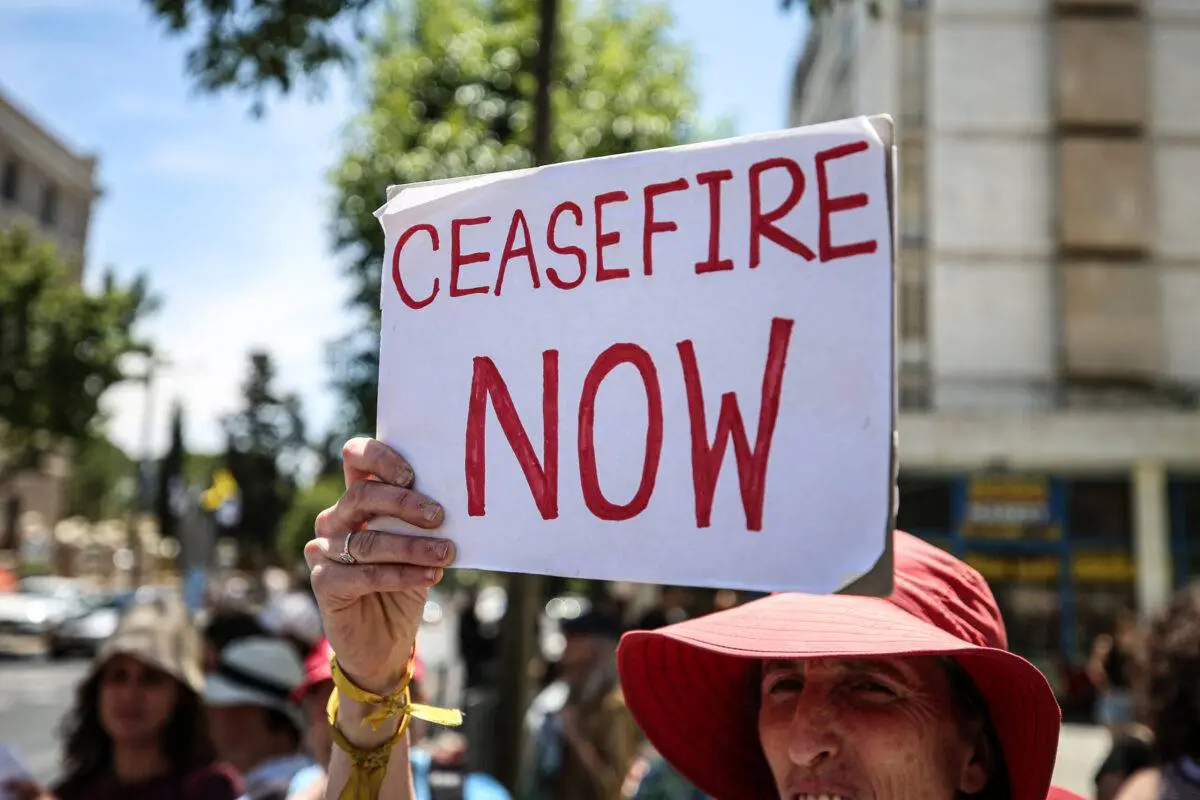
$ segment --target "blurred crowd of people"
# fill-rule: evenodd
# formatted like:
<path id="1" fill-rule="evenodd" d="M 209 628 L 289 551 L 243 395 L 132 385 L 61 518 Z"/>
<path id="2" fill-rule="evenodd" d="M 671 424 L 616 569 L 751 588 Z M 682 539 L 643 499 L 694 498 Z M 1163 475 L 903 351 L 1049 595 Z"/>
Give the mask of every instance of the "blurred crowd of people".
<path id="1" fill-rule="evenodd" d="M 25 781 L 5 787 L 18 800 L 98 800 L 180 798 L 199 800 L 315 800 L 324 796 L 331 741 L 326 709 L 333 687 L 329 645 L 322 632 L 320 615 L 311 594 L 295 591 L 262 609 L 224 607 L 196 617 L 167 594 L 130 605 L 79 687 L 63 726 L 61 778 L 48 788 Z M 601 605 L 562 623 L 565 649 L 525 716 L 529 746 L 518 800 L 708 800 L 648 745 L 626 706 L 616 668 L 615 650 L 626 628 L 656 629 L 689 617 L 682 593 L 666 590 L 659 605 L 625 626 L 618 608 Z M 1098 800 L 1200 797 L 1200 583 L 1180 593 L 1159 617 L 1142 627 L 1134 615 L 1121 615 L 1112 634 L 1097 641 L 1089 671 L 1101 697 L 1098 714 L 1113 731 L 1113 749 L 1095 777 Z M 468 742 L 459 733 L 435 731 L 415 719 L 410 732 L 416 797 L 420 800 L 512 800 L 509 793 L 489 775 L 468 770 Z M 412 685 L 414 703 L 425 701 L 426 676 L 418 659 Z"/>
<path id="2" fill-rule="evenodd" d="M 1132 611 L 1118 614 L 1112 633 L 1101 636 L 1094 644 L 1088 672 L 1098 691 L 1097 718 L 1112 731 L 1113 747 L 1096 774 L 1096 800 L 1195 800 L 1200 797 L 1200 581 L 1178 592 L 1166 608 L 1152 620 L 1142 625 Z"/>
<path id="3" fill-rule="evenodd" d="M 218 608 L 210 614 L 193 615 L 179 599 L 167 594 L 127 606 L 115 632 L 100 649 L 63 722 L 61 777 L 48 788 L 27 780 L 9 783 L 0 794 L 18 800 L 310 800 L 325 797 L 325 774 L 332 745 L 326 708 L 333 687 L 328 644 L 321 631 L 320 616 L 309 593 L 293 592 L 257 612 L 249 607 Z M 414 770 L 419 800 L 508 800 L 509 794 L 491 777 L 463 772 L 464 743 L 454 734 L 433 735 L 419 722 L 409 731 L 414 743 Z M 412 683 L 413 702 L 422 702 L 425 676 L 419 660 Z"/>

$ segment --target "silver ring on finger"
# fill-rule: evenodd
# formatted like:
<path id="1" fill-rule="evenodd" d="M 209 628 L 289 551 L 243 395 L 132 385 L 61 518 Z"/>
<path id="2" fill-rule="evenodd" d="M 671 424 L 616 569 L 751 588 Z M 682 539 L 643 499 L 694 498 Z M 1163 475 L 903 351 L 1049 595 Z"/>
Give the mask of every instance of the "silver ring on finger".
<path id="1" fill-rule="evenodd" d="M 343 564 L 348 565 L 356 565 L 359 561 L 350 551 L 350 544 L 353 534 L 353 530 L 347 534 L 341 553 L 337 559 Z"/>

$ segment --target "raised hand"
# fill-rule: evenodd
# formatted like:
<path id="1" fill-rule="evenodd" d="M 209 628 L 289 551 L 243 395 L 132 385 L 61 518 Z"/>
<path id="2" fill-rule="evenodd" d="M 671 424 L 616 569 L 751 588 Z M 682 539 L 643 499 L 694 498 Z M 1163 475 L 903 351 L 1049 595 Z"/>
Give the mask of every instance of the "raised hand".
<path id="1" fill-rule="evenodd" d="M 401 683 L 416 636 L 429 588 L 441 579 L 442 568 L 452 563 L 456 552 L 447 539 L 381 532 L 368 529 L 370 521 L 389 516 L 426 529 L 436 529 L 444 519 L 444 509 L 435 501 L 413 490 L 414 470 L 396 451 L 375 439 L 359 438 L 349 441 L 342 450 L 347 490 L 335 505 L 317 516 L 314 539 L 304 547 L 313 587 L 329 641 L 345 674 L 364 690 L 385 695 Z"/>

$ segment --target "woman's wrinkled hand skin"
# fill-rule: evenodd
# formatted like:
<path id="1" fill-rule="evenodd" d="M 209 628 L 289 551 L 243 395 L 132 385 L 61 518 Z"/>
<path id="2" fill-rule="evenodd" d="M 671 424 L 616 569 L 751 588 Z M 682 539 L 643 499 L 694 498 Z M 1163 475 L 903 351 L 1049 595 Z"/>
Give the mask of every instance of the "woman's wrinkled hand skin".
<path id="1" fill-rule="evenodd" d="M 304 547 L 313 587 L 329 641 L 345 674 L 363 690 L 385 695 L 402 682 L 430 588 L 442 578 L 443 569 L 455 560 L 454 544 L 443 538 L 381 532 L 367 529 L 372 520 L 391 516 L 430 531 L 440 526 L 446 514 L 437 502 L 414 490 L 414 469 L 393 449 L 375 439 L 355 438 L 342 448 L 346 490 L 337 503 L 317 516 L 314 538 Z M 358 563 L 346 565 L 339 560 L 351 532 L 349 551 Z"/>

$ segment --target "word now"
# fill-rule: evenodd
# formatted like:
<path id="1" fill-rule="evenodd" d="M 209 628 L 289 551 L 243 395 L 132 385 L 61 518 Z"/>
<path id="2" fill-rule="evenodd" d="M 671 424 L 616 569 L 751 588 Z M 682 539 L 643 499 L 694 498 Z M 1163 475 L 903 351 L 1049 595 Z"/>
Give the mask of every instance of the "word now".
<path id="1" fill-rule="evenodd" d="M 465 283 L 464 267 L 492 262 L 492 251 L 463 252 L 462 236 L 465 228 L 493 225 L 493 216 L 451 219 L 449 226 L 449 298 L 491 293 L 500 297 L 509 263 L 520 258 L 526 262 L 534 290 L 542 287 L 542 274 L 556 289 L 571 290 L 583 284 L 593 264 L 595 282 L 630 278 L 628 266 L 614 266 L 605 262 L 605 250 L 621 241 L 623 231 L 604 227 L 604 208 L 632 200 L 627 192 L 619 190 L 597 194 L 590 200 L 594 219 L 586 248 L 560 240 L 560 227 L 571 224 L 586 238 L 583 207 L 571 200 L 560 201 L 545 220 L 534 220 L 549 252 L 575 260 L 574 274 L 565 278 L 561 265 L 538 267 L 529 219 L 520 207 L 512 211 L 498 265 L 491 274 L 493 283 L 479 283 L 478 268 L 471 284 Z M 808 261 L 826 262 L 876 252 L 879 243 L 874 240 L 837 244 L 832 241 L 831 219 L 834 214 L 868 206 L 867 193 L 830 196 L 828 162 L 869 151 L 865 139 L 824 150 L 815 155 L 818 213 L 818 239 L 816 251 L 777 225 L 804 199 L 808 181 L 798 161 L 779 156 L 752 163 L 745 176 L 749 191 L 747 259 L 750 270 L 760 265 L 763 239 L 769 241 Z M 403 266 L 413 254 L 428 262 L 431 257 L 416 242 L 419 233 L 434 253 L 441 253 L 444 230 L 428 222 L 410 226 L 401 233 L 391 253 L 392 281 L 404 305 L 416 311 L 432 304 L 442 291 L 440 276 L 419 291 L 406 283 Z M 723 169 L 696 173 L 697 190 L 708 191 L 707 258 L 693 265 L 697 275 L 734 269 L 733 259 L 721 255 L 722 186 L 735 178 L 733 170 Z M 641 229 L 643 275 L 650 278 L 654 271 L 653 236 L 679 230 L 679 222 L 657 218 L 654 200 L 666 194 L 694 190 L 685 176 L 642 187 L 643 221 Z M 790 180 L 790 191 L 778 206 L 766 210 L 762 204 L 762 178 L 768 171 L 782 170 Z M 700 230 L 688 231 L 699 238 Z"/>
<path id="2" fill-rule="evenodd" d="M 597 357 L 584 380 L 578 407 L 578 456 L 582 495 L 589 510 L 599 519 L 614 521 L 629 520 L 646 509 L 655 488 L 663 441 L 663 406 L 657 368 L 649 353 L 637 345 L 621 342 L 608 348 Z M 692 477 L 697 528 L 710 526 L 713 498 L 727 444 L 732 440 L 747 529 L 761 531 L 769 452 L 778 414 L 793 320 L 776 318 L 771 323 L 768 351 L 763 376 L 755 446 L 750 446 L 735 392 L 723 393 L 714 437 L 709 440 L 700 370 L 691 339 L 677 343 L 690 420 Z M 539 459 L 515 408 L 507 385 L 491 358 L 475 357 L 466 428 L 465 468 L 469 516 L 484 516 L 486 475 L 485 442 L 486 407 L 490 398 L 497 420 L 521 468 L 542 518 L 550 521 L 558 517 L 559 413 L 559 352 L 552 349 L 543 352 L 542 434 L 544 455 Z M 595 400 L 601 385 L 610 372 L 624 363 L 637 369 L 646 393 L 648 422 L 641 479 L 633 499 L 621 505 L 606 498 L 599 484 L 594 438 Z"/>

